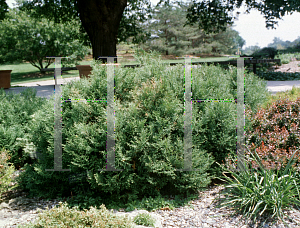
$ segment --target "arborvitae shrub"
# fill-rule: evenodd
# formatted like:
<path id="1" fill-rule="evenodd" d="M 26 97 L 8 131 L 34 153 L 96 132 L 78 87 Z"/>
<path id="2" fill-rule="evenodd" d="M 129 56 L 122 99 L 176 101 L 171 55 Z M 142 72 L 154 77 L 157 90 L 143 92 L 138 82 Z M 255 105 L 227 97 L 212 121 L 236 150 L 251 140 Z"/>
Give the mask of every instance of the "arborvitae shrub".
<path id="1" fill-rule="evenodd" d="M 90 189 L 102 197 L 115 196 L 125 202 L 146 196 L 152 196 L 169 194 L 193 193 L 210 183 L 209 171 L 214 160 L 221 162 L 231 150 L 236 150 L 236 137 L 235 133 L 236 125 L 236 103 L 223 103 L 193 102 L 193 118 L 192 122 L 193 130 L 193 168 L 200 171 L 184 172 L 175 171 L 184 167 L 184 69 L 182 65 L 171 67 L 164 66 L 157 56 L 142 55 L 137 58 L 143 66 L 135 69 L 123 68 L 115 68 L 115 168 L 124 170 L 120 172 L 97 171 L 106 168 L 106 102 L 63 102 L 62 113 L 63 127 L 62 131 L 63 169 L 71 169 L 71 172 L 48 172 L 44 170 L 53 168 L 54 163 L 53 130 L 54 117 L 52 100 L 43 106 L 43 110 L 36 112 L 31 127 L 32 135 L 28 140 L 33 142 L 43 156 L 31 166 L 26 166 L 26 172 L 20 177 L 23 187 L 33 194 L 48 196 L 63 195 L 71 192 L 78 193 Z M 216 66 L 205 66 L 192 72 L 193 82 L 193 99 L 235 99 L 233 88 L 234 68 L 227 72 Z M 67 85 L 63 86 L 62 99 L 106 99 L 107 76 L 105 67 L 93 62 L 93 70 L 91 78 L 73 82 Z M 255 109 L 258 104 L 255 93 L 264 90 L 260 85 L 253 83 L 253 75 L 249 75 L 250 80 L 246 80 L 246 92 L 247 85 L 255 87 L 250 89 L 254 94 L 246 94 L 246 102 Z M 69 175 L 87 173 L 88 177 L 83 180 L 81 184 L 68 182 Z"/>
<path id="2" fill-rule="evenodd" d="M 202 117 L 203 127 L 201 136 L 205 139 L 201 144 L 203 149 L 211 152 L 216 161 L 220 163 L 224 163 L 229 153 L 236 150 L 236 129 L 237 107 L 235 102 L 227 102 L 230 100 L 237 99 L 237 68 L 230 66 L 227 71 L 218 66 L 209 65 L 211 66 L 204 65 L 199 69 L 193 69 L 192 73 L 193 81 L 193 99 L 227 99 L 223 102 L 202 102 L 197 104 L 204 114 Z M 270 95 L 266 88 L 266 83 L 264 82 L 252 73 L 245 72 L 245 109 L 256 113 L 259 105 L 265 101 Z M 220 175 L 221 171 L 215 162 L 210 169 L 209 172 L 214 175 Z M 246 116 L 245 123 L 246 130 L 252 129 L 250 118 Z"/>
<path id="3" fill-rule="evenodd" d="M 31 121 L 31 116 L 34 112 L 40 108 L 42 104 L 46 102 L 44 98 L 36 97 L 36 91 L 30 88 L 29 88 L 16 95 L 11 93 L 7 94 L 5 92 L 2 88 L 0 91 L 0 101 L 1 99 L 0 108 L 0 147 L 5 149 L 11 151 L 11 158 L 7 161 L 12 163 L 16 169 L 23 167 L 25 163 L 32 163 L 29 153 L 26 152 L 27 148 L 30 146 L 26 140 L 26 135 L 31 133 L 30 128 L 29 130 L 28 125 Z"/>

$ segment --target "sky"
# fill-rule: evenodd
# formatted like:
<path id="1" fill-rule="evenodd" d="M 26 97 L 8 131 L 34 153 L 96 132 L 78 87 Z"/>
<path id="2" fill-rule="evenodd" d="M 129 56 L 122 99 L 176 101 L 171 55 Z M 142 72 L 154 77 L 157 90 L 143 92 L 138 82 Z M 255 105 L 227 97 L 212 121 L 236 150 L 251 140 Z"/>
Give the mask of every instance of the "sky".
<path id="1" fill-rule="evenodd" d="M 278 20 L 278 25 L 274 25 L 276 29 L 267 29 L 264 17 L 256 10 L 251 10 L 249 14 L 242 14 L 245 12 L 245 8 L 243 6 L 239 9 L 234 12 L 234 16 L 236 11 L 240 11 L 241 13 L 237 21 L 235 21 L 233 29 L 239 32 L 240 36 L 247 42 L 243 47 L 244 48 L 250 46 L 258 45 L 262 48 L 273 42 L 274 37 L 278 37 L 284 41 L 293 41 L 300 36 L 300 13 L 295 12 L 291 15 L 285 15 L 282 19 L 284 20 Z M 10 8 L 13 8 L 13 3 L 15 3 L 15 0 L 5 0 Z M 150 0 L 153 5 L 157 4 L 159 0 Z"/>

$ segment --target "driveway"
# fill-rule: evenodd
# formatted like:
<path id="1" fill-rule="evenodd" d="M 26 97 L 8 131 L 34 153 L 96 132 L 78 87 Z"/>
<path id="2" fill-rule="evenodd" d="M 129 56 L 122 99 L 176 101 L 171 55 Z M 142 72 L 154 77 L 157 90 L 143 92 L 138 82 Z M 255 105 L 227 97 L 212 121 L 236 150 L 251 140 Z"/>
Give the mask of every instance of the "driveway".
<path id="1" fill-rule="evenodd" d="M 278 92 L 283 92 L 288 90 L 292 90 L 292 88 L 293 86 L 298 87 L 300 87 L 300 80 L 295 80 L 293 81 L 267 81 L 267 87 L 268 91 L 269 91 L 274 95 Z"/>
<path id="2" fill-rule="evenodd" d="M 54 92 L 55 83 L 54 79 L 52 80 L 51 80 L 36 82 L 20 84 L 17 84 L 17 86 L 25 86 L 23 87 L 14 87 L 9 89 L 5 89 L 6 94 L 7 93 L 12 92 L 17 94 L 19 93 L 28 87 L 35 88 L 37 92 L 37 96 L 42 97 L 49 99 Z M 272 94 L 273 95 L 279 92 L 290 90 L 291 90 L 293 86 L 300 87 L 300 80 L 295 80 L 293 81 L 267 81 L 267 88 Z M 78 77 L 74 77 L 72 78 L 58 79 L 58 84 L 65 84 L 68 82 L 75 80 L 80 80 L 80 78 Z"/>

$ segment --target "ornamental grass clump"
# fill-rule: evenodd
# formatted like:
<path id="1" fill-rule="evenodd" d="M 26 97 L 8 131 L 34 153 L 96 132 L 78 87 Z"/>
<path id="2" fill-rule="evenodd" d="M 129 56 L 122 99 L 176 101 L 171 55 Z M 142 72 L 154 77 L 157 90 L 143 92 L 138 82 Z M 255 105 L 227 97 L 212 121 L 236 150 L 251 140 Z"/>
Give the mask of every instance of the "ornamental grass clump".
<path id="1" fill-rule="evenodd" d="M 221 194 L 226 197 L 221 200 L 217 206 L 219 208 L 227 207 L 235 209 L 232 214 L 240 214 L 249 221 L 251 218 L 255 223 L 258 217 L 264 214 L 269 218 L 274 218 L 274 224 L 278 218 L 287 225 L 286 221 L 284 219 L 284 215 L 283 210 L 288 209 L 292 209 L 291 205 L 300 205 L 300 198 L 298 184 L 299 186 L 299 175 L 292 165 L 294 163 L 293 158 L 298 150 L 294 151 L 287 165 L 280 176 L 276 175 L 273 171 L 264 167 L 257 153 L 252 154 L 246 146 L 251 156 L 247 158 L 250 162 L 254 161 L 260 166 L 260 170 L 256 171 L 252 170 L 251 163 L 244 162 L 245 171 L 240 170 L 239 173 L 222 165 L 223 169 L 229 172 L 224 172 L 225 179 L 219 178 L 220 180 L 227 181 L 230 183 L 225 185 L 225 190 Z M 231 157 L 231 161 L 236 161 L 237 157 L 234 153 Z M 225 173 L 230 173 L 233 177 L 233 179 L 226 176 Z M 287 214 L 286 216 L 291 220 L 292 220 Z"/>

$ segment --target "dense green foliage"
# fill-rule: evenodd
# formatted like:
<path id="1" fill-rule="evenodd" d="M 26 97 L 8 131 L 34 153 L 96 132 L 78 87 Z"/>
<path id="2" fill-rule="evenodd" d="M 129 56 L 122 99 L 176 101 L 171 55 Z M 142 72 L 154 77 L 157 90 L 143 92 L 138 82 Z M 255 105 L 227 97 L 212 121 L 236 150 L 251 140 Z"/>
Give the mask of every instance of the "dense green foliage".
<path id="1" fill-rule="evenodd" d="M 31 134 L 31 130 L 28 126 L 32 119 L 32 115 L 46 102 L 44 98 L 36 97 L 36 91 L 29 88 L 29 89 L 22 91 L 21 94 L 15 95 L 12 93 L 6 94 L 2 88 L 0 91 L 0 97 L 1 101 L 0 106 L 0 147 L 10 151 L 11 153 L 11 158 L 7 161 L 13 163 L 15 168 L 17 169 L 24 166 L 25 163 L 31 163 L 30 155 L 26 153 L 27 149 L 32 146 L 26 139 L 26 134 Z"/>
<path id="2" fill-rule="evenodd" d="M 26 61 L 30 62 L 32 65 L 40 70 L 43 68 L 47 68 L 50 64 L 54 62 L 54 58 L 47 58 L 45 57 L 56 56 L 69 57 L 69 59 L 62 59 L 62 63 L 63 67 L 78 65 L 78 61 L 82 60 L 88 53 L 88 48 L 76 39 L 71 39 L 71 37 L 80 36 L 79 26 L 79 22 L 74 21 L 63 24 L 59 24 L 54 26 L 54 22 L 44 19 L 37 20 L 32 18 L 27 14 L 17 9 L 12 9 L 7 14 L 7 18 L 0 23 L 0 30 L 4 32 L 0 32 L 0 63 L 10 63 Z"/>
<path id="3" fill-rule="evenodd" d="M 279 72 L 257 72 L 257 75 L 264 80 L 269 81 L 287 81 L 300 80 L 300 73 L 298 72 L 293 73 Z"/>
<path id="4" fill-rule="evenodd" d="M 0 0 L 0 21 L 2 21 L 5 17 L 6 13 L 8 12 L 8 8 L 9 8 L 6 2 L 6 0 Z"/>
<path id="5" fill-rule="evenodd" d="M 12 181 L 11 176 L 15 169 L 12 163 L 8 162 L 8 161 L 10 158 L 10 151 L 8 151 L 3 148 L 4 149 L 0 150 L 0 200 L 2 200 L 2 194 L 18 186 L 10 186 L 10 185 Z"/>
<path id="6" fill-rule="evenodd" d="M 81 32 L 87 31 L 89 35 L 84 38 L 86 42 L 91 41 L 93 50 L 93 58 L 96 59 L 100 56 L 116 56 L 116 40 L 103 42 L 104 38 L 113 34 L 113 37 L 118 38 L 118 42 L 125 41 L 128 36 L 134 36 L 133 42 L 138 42 L 148 38 L 150 34 L 141 29 L 141 24 L 146 21 L 148 14 L 150 18 L 153 11 L 149 0 L 128 0 L 128 5 L 123 1 L 116 1 L 116 4 L 112 4 L 111 1 L 97 0 L 88 1 L 80 0 L 64 0 L 58 1 L 50 0 L 43 2 L 36 0 L 31 1 L 25 0 L 18 0 L 21 10 L 29 11 L 34 8 L 33 18 L 38 18 L 45 17 L 51 20 L 54 18 L 56 23 L 67 22 L 75 19 L 83 22 L 81 26 Z M 281 19 L 286 13 L 291 12 L 299 11 L 299 2 L 293 0 L 283 1 L 279 3 L 275 0 L 266 0 L 258 3 L 254 1 L 234 0 L 220 1 L 222 0 L 207 0 L 199 2 L 193 1 L 188 10 L 185 25 L 190 24 L 196 24 L 207 33 L 225 31 L 228 25 L 232 25 L 235 18 L 231 14 L 236 8 L 240 8 L 244 1 L 247 8 L 246 13 L 253 9 L 257 9 L 265 16 L 266 22 L 266 27 L 274 28 L 277 23 L 274 19 Z M 170 0 L 161 0 L 158 4 L 164 3 L 169 4 Z M 104 29 L 102 37 L 95 31 Z M 109 18 L 113 23 L 108 24 L 103 27 Z M 84 11 L 87 15 L 80 18 Z M 101 18 L 103 15 L 107 15 L 106 19 Z M 119 8 L 114 8 L 117 6 L 122 6 Z M 100 19 L 103 23 L 98 23 Z"/>
<path id="7" fill-rule="evenodd" d="M 43 4 L 37 4 L 36 5 L 37 1 L 17 0 L 20 10 L 28 13 L 32 12 L 32 17 L 40 19 L 45 18 L 55 22 L 55 24 L 60 24 L 72 21 L 80 21 L 77 2 L 73 0 L 62 0 L 58 2 L 52 0 L 43 2 Z M 149 37 L 150 34 L 145 33 L 142 29 L 142 24 L 149 18 L 151 18 L 151 13 L 152 9 L 150 5 L 150 1 L 146 0 L 128 0 L 128 4 L 124 11 L 123 16 L 121 20 L 117 38 L 119 42 L 124 42 L 131 36 L 133 43 L 138 43 L 145 39 L 145 37 Z M 91 47 L 90 37 L 86 34 L 86 30 L 80 22 L 80 31 L 84 35 L 79 39 L 86 45 Z"/>
<path id="8" fill-rule="evenodd" d="M 75 101 L 63 103 L 63 168 L 71 167 L 76 183 L 69 183 L 69 172 L 44 172 L 45 169 L 53 168 L 53 125 L 54 121 L 53 108 L 53 101 L 39 102 L 32 91 L 24 92 L 25 96 L 6 96 L 2 89 L 1 99 L 5 101 L 0 112 L 1 127 L 5 126 L 4 132 L 12 132 L 23 127 L 29 131 L 21 130 L 19 147 L 24 157 L 29 158 L 28 154 L 36 155 L 37 160 L 30 160 L 25 167 L 26 172 L 19 179 L 22 186 L 33 195 L 51 196 L 68 195 L 70 190 L 72 197 L 68 206 L 78 206 L 82 209 L 105 204 L 107 208 L 124 208 L 128 211 L 135 209 L 152 210 L 168 206 L 172 209 L 192 199 L 179 200 L 178 194 L 172 201 L 157 197 L 144 197 L 141 201 L 135 200 L 133 185 L 129 186 L 132 173 L 140 177 L 139 181 L 143 182 L 141 173 L 145 169 L 155 175 L 144 177 L 145 179 L 151 177 L 154 184 L 147 184 L 149 189 L 171 192 L 174 188 L 160 188 L 159 180 L 166 180 L 174 171 L 173 167 L 182 168 L 183 162 L 182 150 L 183 122 L 180 118 L 183 114 L 184 72 L 181 66 L 169 68 L 164 66 L 159 61 L 140 55 L 139 60 L 145 66 L 135 69 L 118 69 L 115 74 L 116 114 L 116 168 L 124 168 L 127 176 L 117 172 L 100 176 L 92 172 L 105 167 L 105 150 L 106 130 L 105 103 L 85 103 Z M 299 147 L 299 136 L 295 131 L 297 118 L 292 118 L 299 109 L 299 101 L 292 102 L 280 101 L 270 107 L 269 111 L 257 110 L 259 104 L 265 100 L 267 94 L 264 83 L 256 76 L 250 73 L 245 73 L 245 93 L 246 111 L 253 114 L 253 127 L 249 125 L 250 117 L 246 115 L 246 130 L 253 133 L 258 128 L 266 134 L 253 140 L 261 143 L 258 151 L 263 161 L 250 162 L 250 171 L 246 173 L 232 173 L 236 180 L 226 187 L 224 204 L 249 217 L 256 218 L 257 213 L 268 213 L 282 218 L 282 210 L 298 202 L 299 196 L 298 186 L 300 178 L 299 170 L 293 164 L 290 168 L 285 162 L 279 173 L 275 174 L 264 157 L 267 143 L 279 148 L 281 154 L 288 150 L 287 158 L 290 159 L 292 151 L 288 151 L 290 145 Z M 199 173 L 200 178 L 195 180 L 205 186 L 209 181 L 209 176 L 204 177 L 206 172 L 213 174 L 214 164 L 208 165 L 214 160 L 219 163 L 227 152 L 235 153 L 235 142 L 234 137 L 235 125 L 231 122 L 234 118 L 235 106 L 228 102 L 220 103 L 199 103 L 193 104 L 193 141 L 196 152 L 204 161 L 200 164 L 196 164 L 200 159 L 193 159 L 193 168 L 206 166 Z M 236 68 L 230 67 L 227 72 L 218 66 L 204 66 L 199 69 L 192 69 L 193 85 L 193 99 L 236 99 Z M 111 216 L 107 216 L 106 212 L 92 209 L 86 213 L 68 209 L 64 206 L 42 215 L 38 225 L 31 225 L 27 227 L 50 227 L 54 224 L 77 226 L 86 226 L 103 227 L 108 223 L 113 227 L 129 227 L 127 221 Z M 93 64 L 93 78 L 64 86 L 63 91 L 63 99 L 73 98 L 90 99 L 105 99 L 106 91 L 106 68 Z M 117 196 L 105 191 L 101 185 L 117 191 L 124 189 Z M 84 174 L 81 182 L 79 180 L 80 174 L 84 172 L 91 167 L 90 180 Z M 252 173 L 252 166 L 262 163 L 266 166 Z M 270 131 L 273 125 L 264 125 L 263 122 L 275 123 L 275 119 L 281 130 L 275 126 L 274 131 Z M 113 179 L 122 177 L 127 186 L 115 183 Z M 6 148 L 10 149 L 18 146 L 18 141 L 14 140 Z M 148 166 L 144 160 L 151 157 L 154 168 Z M 136 221 L 149 222 L 144 218 L 136 218 Z M 164 163 L 164 155 L 172 161 Z M 161 161 L 163 166 L 159 167 L 154 161 Z M 23 123 L 15 125 L 15 121 L 23 121 Z M 182 179 L 194 174 L 186 174 Z M 190 178 L 189 183 L 194 187 L 193 182 Z M 11 136 L 3 134 L 5 139 Z M 168 172 L 163 172 L 165 168 L 169 168 Z M 287 127 L 287 131 L 283 129 L 283 125 Z M 128 140 L 125 144 L 121 139 Z M 251 138 L 250 132 L 246 137 Z M 181 189 L 182 185 L 176 182 Z M 181 151 L 176 148 L 181 146 Z M 111 176 L 113 181 L 108 181 Z M 120 196 L 124 199 L 121 203 Z M 279 111 L 277 117 L 275 111 Z M 231 164 L 236 160 L 235 156 Z M 134 184 L 139 185 L 137 180 Z"/>
<path id="9" fill-rule="evenodd" d="M 72 172 L 45 172 L 45 169 L 52 169 L 54 163 L 53 130 L 54 117 L 52 100 L 43 105 L 41 109 L 35 113 L 30 126 L 32 135 L 27 135 L 28 142 L 32 142 L 35 146 L 31 152 L 38 151 L 41 156 L 31 165 L 25 164 L 25 172 L 20 175 L 20 185 L 32 195 L 41 195 L 45 197 L 62 196 L 69 196 L 71 192 L 81 198 L 76 201 L 82 202 L 89 192 L 98 197 L 97 202 L 102 202 L 107 198 L 112 198 L 121 203 L 127 203 L 144 197 L 193 193 L 209 184 L 211 177 L 218 173 L 217 167 L 212 165 L 214 160 L 220 162 L 224 161 L 229 152 L 236 150 L 236 107 L 234 102 L 194 102 L 193 109 L 193 169 L 201 169 L 193 172 L 176 172 L 175 169 L 183 168 L 183 148 L 184 78 L 184 69 L 181 64 L 174 67 L 168 67 L 162 64 L 160 60 L 142 55 L 137 57 L 143 67 L 134 69 L 126 68 L 116 69 L 115 74 L 116 123 L 115 130 L 116 134 L 115 165 L 117 169 L 125 169 L 121 172 L 99 172 L 98 169 L 106 169 L 106 104 L 102 102 L 63 102 L 63 131 L 62 137 L 63 151 L 63 168 L 70 168 Z M 193 69 L 192 73 L 193 81 L 193 99 L 236 99 L 236 67 L 226 71 L 217 66 L 204 66 L 199 69 Z M 62 99 L 105 99 L 106 93 L 106 68 L 94 63 L 92 78 L 74 82 L 63 87 Z M 251 74 L 246 74 L 246 89 L 245 100 L 247 107 L 254 111 L 267 95 L 265 85 L 258 83 L 258 78 Z M 76 175 L 84 173 L 88 176 L 74 182 L 69 182 L 69 175 Z M 85 207 L 93 201 L 87 203 L 81 206 Z M 249 122 L 245 121 L 249 129 Z"/>
<path id="10" fill-rule="evenodd" d="M 254 59 L 262 59 L 269 58 L 274 59 L 275 55 L 277 55 L 277 51 L 278 52 L 275 48 L 269 47 L 264 47 L 266 48 L 262 48 L 262 49 L 255 52 L 251 55 Z"/>
<path id="11" fill-rule="evenodd" d="M 91 171 L 88 181 L 90 186 L 96 191 L 107 193 L 115 193 L 126 198 L 126 191 L 135 198 L 157 193 L 172 184 L 171 188 L 178 188 L 180 193 L 196 189 L 209 183 L 209 179 L 204 171 L 208 169 L 213 160 L 195 145 L 193 163 L 202 171 L 187 173 L 175 173 L 173 169 L 182 167 L 183 151 L 183 104 L 180 99 L 176 99 L 177 93 L 182 97 L 183 91 L 183 75 L 179 76 L 180 71 L 176 73 L 177 79 L 182 83 L 175 83 L 175 76 L 168 78 L 173 72 L 161 73 L 165 67 L 161 64 L 151 64 L 139 69 L 119 69 L 115 74 L 116 86 L 116 167 L 125 170 L 121 172 L 97 172 L 98 169 L 105 168 L 106 144 L 106 103 L 95 103 L 69 102 L 63 104 L 63 166 L 71 168 L 72 174 L 81 173 L 87 170 Z M 42 170 L 53 167 L 53 125 L 53 109 L 50 101 L 41 112 L 36 113 L 31 130 L 34 132 L 31 139 L 44 156 L 38 163 L 26 167 L 28 172 L 25 188 L 39 195 L 42 191 L 50 193 L 67 191 L 69 193 L 70 189 L 74 192 L 78 184 L 67 184 L 69 173 L 57 172 L 44 172 Z M 64 87 L 63 99 L 71 98 L 102 99 L 106 97 L 106 80 L 105 67 L 99 67 L 90 81 L 81 81 Z M 163 83 L 159 83 L 155 77 L 162 76 Z M 174 95 L 172 87 L 178 90 Z M 54 179 L 57 185 L 52 187 Z"/>

